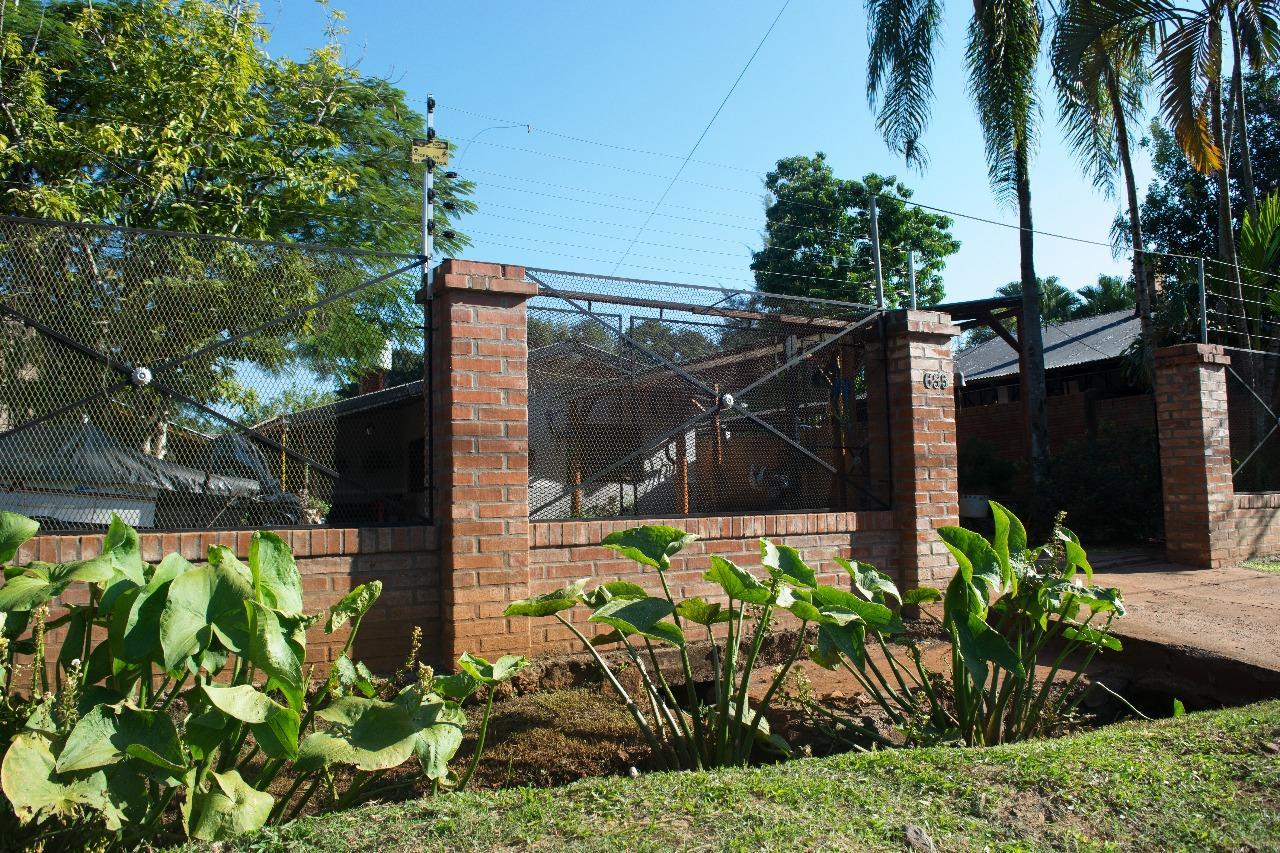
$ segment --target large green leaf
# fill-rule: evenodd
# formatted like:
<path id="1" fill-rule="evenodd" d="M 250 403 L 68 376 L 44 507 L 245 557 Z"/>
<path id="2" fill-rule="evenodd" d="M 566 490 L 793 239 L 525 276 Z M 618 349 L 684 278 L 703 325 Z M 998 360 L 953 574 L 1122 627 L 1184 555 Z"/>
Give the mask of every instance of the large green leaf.
<path id="1" fill-rule="evenodd" d="M 113 513 L 111 522 L 103 540 L 102 553 L 109 557 L 113 575 L 117 571 L 136 586 L 145 584 L 145 564 L 142 558 L 139 537 L 136 531 Z"/>
<path id="2" fill-rule="evenodd" d="M 680 617 L 696 624 L 709 625 L 730 621 L 731 613 L 718 602 L 708 602 L 700 596 L 680 601 L 674 612 Z"/>
<path id="3" fill-rule="evenodd" d="M 21 545 L 35 536 L 39 529 L 39 523 L 31 519 L 16 513 L 5 511 L 0 511 L 0 563 L 6 563 L 14 558 Z"/>
<path id="4" fill-rule="evenodd" d="M 1009 588 L 1008 580 L 995 551 L 987 540 L 978 533 L 961 527 L 945 526 L 938 529 L 938 534 L 948 549 L 956 559 L 965 578 L 989 600 L 998 597 Z"/>
<path id="5" fill-rule="evenodd" d="M 37 732 L 24 732 L 17 735 L 9 745 L 0 768 L 0 785 L 20 822 L 24 824 L 53 817 L 74 818 L 87 808 L 103 812 L 108 830 L 120 829 L 120 821 L 108 798 L 106 774 L 100 770 L 65 781 L 57 778 L 56 761 L 47 736 Z"/>
<path id="6" fill-rule="evenodd" d="M 113 613 L 113 653 L 120 659 L 134 663 L 143 663 L 154 658 L 161 647 L 161 617 L 164 611 L 171 582 L 180 575 L 191 569 L 192 565 L 177 553 L 171 553 L 162 560 L 144 586 L 126 599 L 122 599 L 120 608 Z"/>
<path id="7" fill-rule="evenodd" d="M 902 596 L 892 580 L 869 563 L 849 560 L 837 555 L 833 558 L 849 575 L 855 590 L 868 601 L 884 604 L 891 598 L 899 605 L 902 601 Z"/>
<path id="8" fill-rule="evenodd" d="M 764 538 L 760 538 L 761 563 L 774 577 L 784 577 L 794 584 L 810 588 L 817 584 L 816 573 L 802 558 L 796 548 L 783 544 L 775 544 Z"/>
<path id="9" fill-rule="evenodd" d="M 330 634 L 348 622 L 364 615 L 372 606 L 381 594 L 382 588 L 382 581 L 374 580 L 364 584 L 359 585 L 351 590 L 338 602 L 329 608 L 329 614 L 324 626 L 324 633 Z"/>
<path id="10" fill-rule="evenodd" d="M 469 652 L 465 652 L 459 659 L 458 663 L 460 668 L 470 677 L 478 682 L 491 685 L 505 682 L 528 665 L 529 661 L 523 657 L 512 655 L 504 655 L 495 662 L 491 663 L 482 658 L 473 655 Z"/>
<path id="11" fill-rule="evenodd" d="M 467 716 L 456 702 L 442 700 L 437 694 L 424 692 L 419 685 L 411 685 L 399 694 L 394 701 L 406 710 L 417 732 L 414 737 L 414 752 L 418 758 L 425 776 L 430 779 L 445 779 L 449 773 L 448 764 L 456 754 L 462 742 Z"/>
<path id="12" fill-rule="evenodd" d="M 118 763 L 126 757 L 126 749 L 131 745 L 140 745 L 172 764 L 180 766 L 186 763 L 177 731 L 171 717 L 164 712 L 141 710 L 123 703 L 115 705 L 99 705 L 80 718 L 68 737 L 57 761 L 57 772 L 62 773 L 86 770 Z"/>
<path id="13" fill-rule="evenodd" d="M 613 627 L 624 635 L 638 634 L 645 637 L 681 646 L 685 643 L 683 632 L 674 623 L 661 621 L 674 612 L 671 603 L 665 599 L 651 597 L 642 599 L 619 599 L 612 601 L 598 609 L 589 617 L 589 621 Z"/>
<path id="14" fill-rule="evenodd" d="M 1081 625 L 1067 626 L 1063 631 L 1063 635 L 1066 639 L 1075 640 L 1094 647 L 1110 649 L 1116 651 L 1122 651 L 1122 645 L 1120 640 L 1110 633 L 1102 631 L 1089 625 Z"/>
<path id="15" fill-rule="evenodd" d="M 994 663 L 1021 678 L 1025 674 L 1022 662 L 1007 641 L 978 615 L 970 613 L 966 618 L 954 620 L 953 624 L 964 665 L 978 684 L 985 684 L 989 673 L 987 662 Z"/>
<path id="16" fill-rule="evenodd" d="M 864 599 L 848 591 L 828 586 L 819 586 L 813 591 L 812 601 L 821 610 L 831 610 L 838 609 L 856 614 L 859 619 L 875 630 L 882 633 L 896 633 L 902 629 L 901 618 L 885 605 Z"/>
<path id="17" fill-rule="evenodd" d="M 690 543 L 696 540 L 697 536 L 670 526 L 658 525 L 647 525 L 610 533 L 603 539 L 602 545 L 642 564 L 664 571 L 670 567 L 670 557 L 679 552 Z"/>
<path id="18" fill-rule="evenodd" d="M 401 705 L 368 698 L 347 696 L 337 699 L 330 705 L 318 712 L 317 716 L 332 723 L 326 730 L 312 732 L 301 744 L 298 761 L 299 768 L 305 770 L 335 764 L 344 764 L 363 770 L 382 770 L 396 767 L 415 754 L 419 729 L 409 711 Z"/>
<path id="19" fill-rule="evenodd" d="M 10 567 L 5 570 L 6 583 L 0 590 L 0 611 L 8 612 L 29 611 L 59 596 L 72 582 L 101 583 L 111 578 L 113 573 L 109 555 L 100 555 L 92 559 L 60 564 L 52 564 L 36 561 L 21 567 Z"/>
<path id="20" fill-rule="evenodd" d="M 919 587 L 909 590 L 903 594 L 902 601 L 904 605 L 917 605 L 936 602 L 942 600 L 942 594 L 940 590 L 932 587 Z"/>
<path id="21" fill-rule="evenodd" d="M 504 616 L 518 616 L 539 617 L 551 615 L 574 607 L 581 600 L 587 579 L 583 578 L 566 587 L 526 599 L 514 601 L 504 611 Z"/>
<path id="22" fill-rule="evenodd" d="M 593 609 L 597 608 L 614 599 L 628 598 L 633 599 L 648 597 L 649 593 L 642 587 L 632 582 L 615 580 L 603 584 L 583 597 L 584 602 Z"/>
<path id="23" fill-rule="evenodd" d="M 866 659 L 865 624 L 858 621 L 853 621 L 845 625 L 823 624 L 818 628 L 817 661 L 830 660 L 832 654 L 837 651 L 859 667 Z"/>
<path id="24" fill-rule="evenodd" d="M 1076 534 L 1066 528 L 1058 528 L 1057 535 L 1062 544 L 1066 564 L 1064 575 L 1066 579 L 1072 579 L 1078 570 L 1085 573 L 1087 583 L 1092 583 L 1093 571 L 1085 552 Z"/>
<path id="25" fill-rule="evenodd" d="M 730 598 L 753 604 L 763 605 L 771 602 L 772 596 L 771 590 L 747 571 L 739 567 L 731 561 L 718 555 L 712 555 L 710 559 L 710 567 L 704 575 L 704 579 L 719 584 Z"/>
<path id="26" fill-rule="evenodd" d="M 183 572 L 171 580 L 160 620 L 160 637 L 165 668 L 173 670 L 188 656 L 195 656 L 207 648 L 215 635 L 232 651 L 241 651 L 248 646 L 248 623 L 244 603 L 252 598 L 252 586 L 236 570 L 224 561 L 206 563 Z"/>
<path id="27" fill-rule="evenodd" d="M 256 790 L 243 780 L 235 769 L 223 773 L 212 772 L 208 792 L 195 792 L 191 796 L 189 835 L 204 841 L 217 841 L 231 838 L 260 829 L 266 822 L 275 804 L 272 794 Z"/>
<path id="28" fill-rule="evenodd" d="M 297 615 L 303 612 L 302 584 L 295 560 L 286 542 L 276 534 L 266 531 L 257 531 L 251 538 L 249 552 L 249 567 L 251 571 L 255 590 L 263 603 L 277 611 L 287 615 Z"/>
<path id="29" fill-rule="evenodd" d="M 251 630 L 247 654 L 249 660 L 268 676 L 269 684 L 280 688 L 290 700 L 290 704 L 295 710 L 301 708 L 303 689 L 303 664 L 296 641 L 292 641 L 281 620 L 275 611 L 255 601 L 250 601 L 245 604 L 250 613 Z"/>

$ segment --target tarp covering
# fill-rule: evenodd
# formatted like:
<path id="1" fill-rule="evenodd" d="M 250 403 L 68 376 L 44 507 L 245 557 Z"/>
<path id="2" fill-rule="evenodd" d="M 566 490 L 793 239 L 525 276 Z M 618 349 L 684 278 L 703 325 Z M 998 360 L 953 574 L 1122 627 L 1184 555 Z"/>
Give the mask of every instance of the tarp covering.
<path id="1" fill-rule="evenodd" d="M 9 435 L 0 435 L 0 480 L 28 485 L 54 486 L 71 489 L 143 492 L 180 492 L 227 497 L 248 497 L 260 493 L 260 483 L 249 479 L 225 476 L 158 459 L 127 447 L 109 436 L 86 419 L 79 423 L 46 423 L 19 430 Z"/>

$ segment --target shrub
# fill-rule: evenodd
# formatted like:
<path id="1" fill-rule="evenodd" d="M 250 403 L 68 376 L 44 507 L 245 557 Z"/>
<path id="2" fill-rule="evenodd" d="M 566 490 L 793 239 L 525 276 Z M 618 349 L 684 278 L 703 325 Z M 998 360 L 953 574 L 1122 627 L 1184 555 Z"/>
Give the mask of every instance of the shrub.
<path id="1" fill-rule="evenodd" d="M 805 647 L 804 627 L 818 619 L 851 619 L 858 610 L 884 610 L 856 600 L 849 593 L 817 585 L 815 575 L 793 548 L 761 540 L 762 565 L 768 572 L 764 579 L 715 554 L 704 577 L 721 587 L 727 598 L 725 605 L 694 597 L 677 602 L 672 596 L 666 576 L 673 557 L 697 537 L 668 526 L 647 526 L 611 533 L 601 544 L 659 573 L 663 597 L 650 596 L 641 586 L 625 581 L 608 582 L 588 592 L 585 579 L 562 589 L 509 605 L 506 616 L 555 617 L 582 642 L 629 711 L 661 766 L 669 770 L 744 765 L 756 745 L 776 753 L 788 753 L 786 743 L 770 733 L 764 715 L 786 674 Z M 800 620 L 800 638 L 774 674 L 754 711 L 747 702 L 756 661 L 776 613 L 788 612 Z M 705 631 L 712 652 L 713 702 L 705 704 L 697 692 L 688 645 L 693 630 Z M 638 670 L 645 708 L 638 706 L 598 647 L 619 644 L 628 662 Z M 654 643 L 676 648 L 685 680 L 685 704 L 680 704 L 660 665 Z M 583 604 L 592 612 L 587 621 L 611 628 L 609 632 L 589 640 L 563 613 Z M 724 625 L 724 640 L 715 637 L 714 626 Z"/>
<path id="2" fill-rule="evenodd" d="M 611 581 L 588 592 L 585 579 L 562 589 L 509 605 L 507 616 L 555 617 L 584 644 L 609 683 L 622 699 L 664 769 L 704 768 L 745 764 L 757 745 L 786 754 L 788 745 L 770 734 L 765 716 L 778 689 L 803 650 L 820 666 L 847 669 L 910 743 L 992 744 L 1049 734 L 1073 714 L 1084 693 L 1077 689 L 1084 668 L 1099 650 L 1120 647 L 1110 631 L 1112 620 L 1124 612 L 1119 591 L 1092 585 L 1092 569 L 1076 536 L 1058 524 L 1048 545 L 1030 549 L 1022 523 L 999 503 L 991 502 L 996 534 L 991 541 L 960 527 L 943 527 L 938 533 L 960 567 L 944 591 L 926 587 L 901 592 L 891 580 L 869 564 L 835 558 L 850 578 L 851 590 L 823 585 L 795 549 L 761 539 L 763 579 L 715 554 L 704 577 L 725 591 L 727 605 L 698 598 L 674 600 L 666 577 L 671 558 L 696 537 L 669 526 L 646 526 L 610 534 L 602 544 L 657 571 L 663 594 L 657 598 L 630 581 Z M 950 682 L 927 670 L 918 643 L 905 633 L 901 610 L 941 601 L 941 625 L 952 644 Z M 753 708 L 747 700 L 764 638 L 780 611 L 799 619 L 799 638 Z M 696 690 L 688 645 L 693 625 L 703 626 L 713 660 L 713 702 L 704 703 Z M 893 745 L 890 740 L 810 701 L 810 708 L 836 725 L 837 734 L 854 746 Z M 598 648 L 616 643 L 639 673 L 641 701 L 632 697 Z M 654 644 L 674 646 L 684 672 L 685 702 L 678 701 L 661 668 Z M 592 612 L 587 621 L 612 629 L 590 640 L 564 614 L 582 604 Z M 1079 670 L 1065 685 L 1054 682 L 1064 663 L 1075 656 Z M 1051 666 L 1037 671 L 1040 654 L 1053 654 Z M 804 629 L 816 625 L 817 641 L 809 645 Z M 723 639 L 712 628 L 723 623 Z"/>
<path id="3" fill-rule="evenodd" d="M 995 536 L 990 540 L 960 527 L 943 527 L 938 533 L 960 567 L 943 593 L 926 587 L 901 595 L 890 579 L 865 563 L 848 566 L 856 589 L 863 598 L 896 609 L 903 604 L 942 599 L 942 627 L 952 643 L 950 685 L 926 670 L 916 641 L 870 624 L 822 625 L 811 658 L 829 668 L 844 667 L 911 741 L 921 743 L 961 742 L 971 745 L 986 745 L 1052 734 L 1073 715 L 1085 693 L 1077 688 L 1087 665 L 1100 650 L 1121 648 L 1111 631 L 1112 621 L 1125 613 L 1119 590 L 1092 585 L 1092 569 L 1077 536 L 1056 522 L 1049 544 L 1028 548 L 1025 527 L 1009 510 L 992 501 Z M 1054 682 L 1063 665 L 1074 656 L 1077 672 L 1063 685 Z M 845 729 L 859 738 L 872 734 L 845 720 Z M 881 668 L 867 649 L 877 647 L 886 662 Z M 1041 654 L 1052 655 L 1049 667 L 1036 668 Z"/>
<path id="4" fill-rule="evenodd" d="M 203 841 L 223 839 L 296 816 L 323 786 L 338 808 L 367 793 L 380 775 L 416 757 L 422 775 L 440 785 L 464 784 L 447 767 L 460 745 L 466 719 L 459 703 L 478 687 L 509 677 L 526 662 L 509 656 L 493 664 L 465 655 L 458 676 L 438 677 L 423 666 L 412 683 L 396 692 L 350 655 L 359 626 L 382 590 L 378 581 L 358 586 L 325 613 L 304 614 L 300 575 L 285 541 L 268 531 L 253 534 L 246 566 L 227 547 L 210 547 L 206 564 L 194 565 L 173 553 L 153 567 L 142 561 L 137 533 L 114 517 L 98 557 L 71 563 L 8 565 L 0 592 L 0 666 L 4 681 L 0 781 L 8 809 L 9 839 L 24 833 L 36 844 L 65 834 L 130 844 L 176 829 Z M 306 632 L 318 629 L 328 634 L 350 624 L 349 636 L 321 688 L 307 695 Z M 21 516 L 0 512 L 0 563 L 8 563 L 39 526 Z M 87 587 L 87 603 L 66 606 L 64 614 L 50 620 L 51 604 L 73 585 Z M 64 626 L 67 632 L 56 661 L 45 662 L 45 631 Z M 281 798 L 267 790 L 282 773 L 293 780 Z"/>
<path id="5" fill-rule="evenodd" d="M 1047 503 L 1067 510 L 1074 529 L 1090 541 L 1132 543 L 1160 538 L 1164 527 L 1161 475 L 1156 436 L 1152 430 L 1122 430 L 1104 429 L 1094 439 L 1080 439 L 1069 443 L 1051 458 Z"/>

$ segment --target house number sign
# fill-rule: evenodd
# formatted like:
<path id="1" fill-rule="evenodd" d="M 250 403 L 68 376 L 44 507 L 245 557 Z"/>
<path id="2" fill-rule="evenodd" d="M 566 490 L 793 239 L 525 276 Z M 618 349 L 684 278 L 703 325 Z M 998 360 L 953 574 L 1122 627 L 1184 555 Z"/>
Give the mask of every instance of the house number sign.
<path id="1" fill-rule="evenodd" d="M 926 371 L 923 375 L 923 384 L 925 388 L 933 390 L 943 390 L 949 387 L 950 379 L 946 372 L 938 371 Z"/>

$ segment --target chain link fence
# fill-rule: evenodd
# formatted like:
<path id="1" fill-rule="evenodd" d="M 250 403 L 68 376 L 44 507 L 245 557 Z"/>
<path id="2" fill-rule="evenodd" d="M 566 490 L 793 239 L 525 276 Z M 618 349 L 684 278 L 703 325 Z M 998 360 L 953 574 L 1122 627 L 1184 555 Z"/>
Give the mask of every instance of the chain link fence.
<path id="1" fill-rule="evenodd" d="M 879 508 L 888 506 L 887 459 L 874 442 L 867 388 L 884 380 L 881 365 L 881 313 L 874 307 L 701 286 L 530 269 L 527 276 L 541 287 L 528 309 L 529 371 L 530 517 L 552 519 Z"/>
<path id="2" fill-rule="evenodd" d="M 163 530 L 413 523 L 425 520 L 428 476 L 421 389 L 422 315 L 412 298 L 421 281 L 420 257 L 100 226 L 0 219 L 0 507 L 40 519 L 46 532 L 99 530 L 116 514 L 137 527 Z M 390 353 L 403 374 L 419 382 L 382 388 Z"/>

